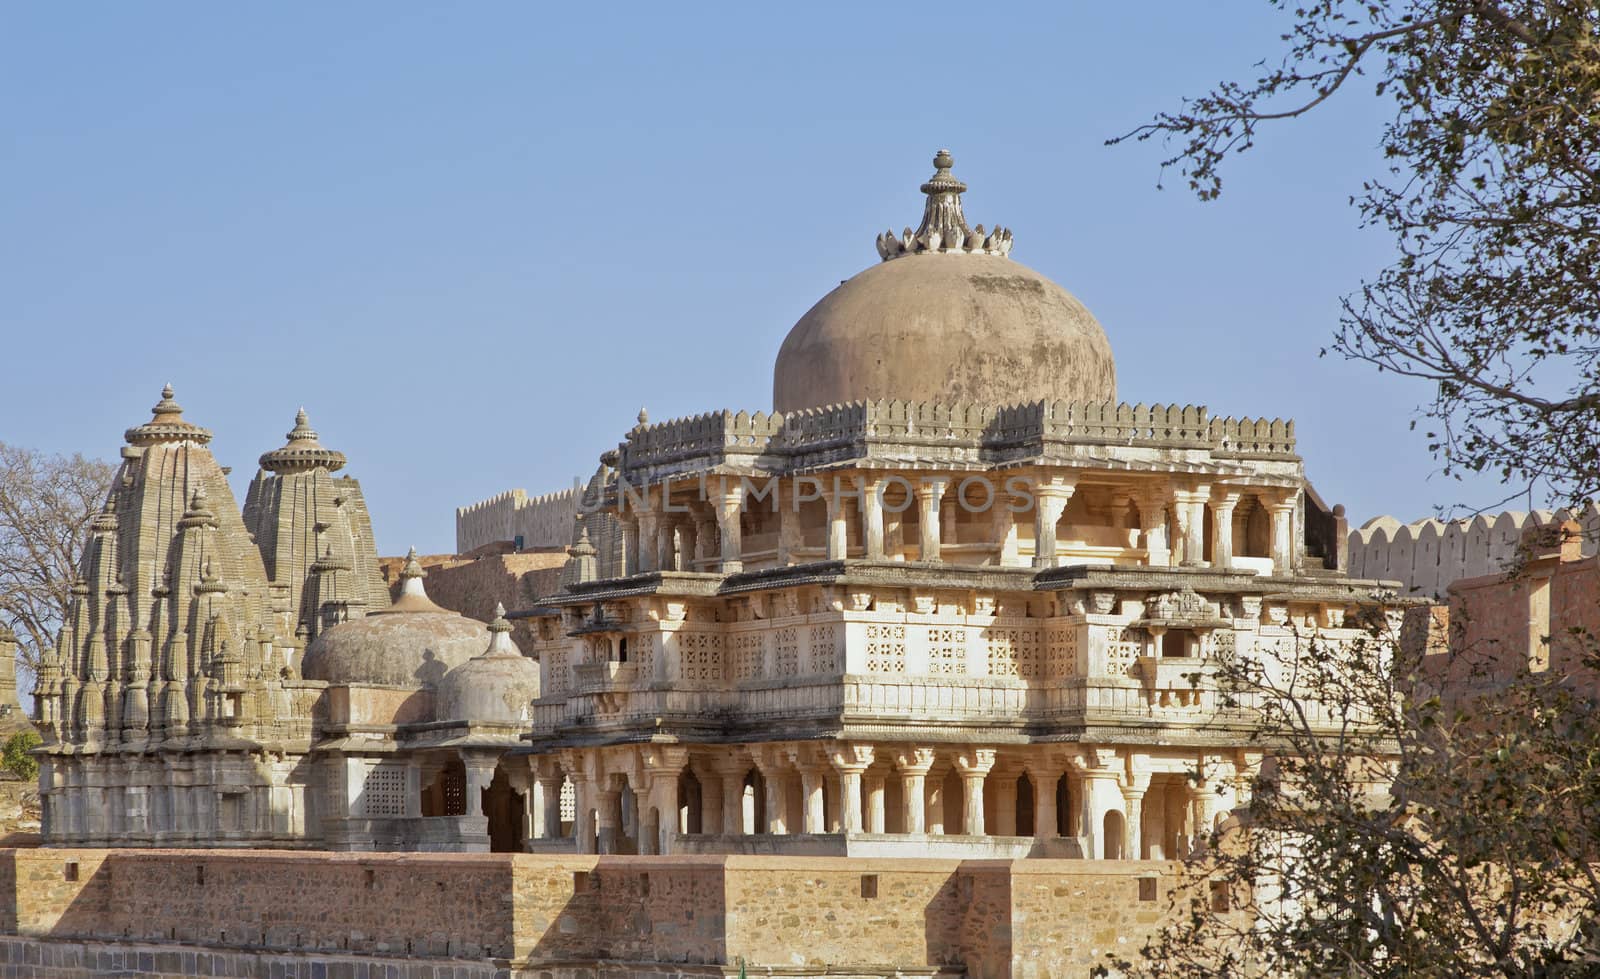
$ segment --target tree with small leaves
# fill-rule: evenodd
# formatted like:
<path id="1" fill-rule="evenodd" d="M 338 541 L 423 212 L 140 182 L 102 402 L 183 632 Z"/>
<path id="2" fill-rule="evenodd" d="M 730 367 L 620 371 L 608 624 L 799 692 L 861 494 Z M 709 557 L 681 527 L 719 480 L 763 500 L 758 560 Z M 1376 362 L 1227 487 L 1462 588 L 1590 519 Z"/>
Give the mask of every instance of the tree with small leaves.
<path id="1" fill-rule="evenodd" d="M 1593 676 L 1531 669 L 1498 651 L 1462 647 L 1446 653 L 1436 632 L 1431 643 L 1402 637 L 1393 608 L 1370 606 L 1364 634 L 1332 641 L 1314 630 L 1294 642 L 1214 664 L 1223 713 L 1248 712 L 1265 760 L 1245 801 L 1182 864 L 1166 926 L 1136 954 L 1109 957 L 1100 974 L 1158 977 L 1332 976 L 1389 979 L 1419 976 L 1508 977 L 1523 979 L 1600 975 L 1600 708 Z M 1587 635 L 1559 636 L 1561 662 L 1583 664 L 1578 673 L 1600 666 Z"/>
<path id="2" fill-rule="evenodd" d="M 1282 55 L 1251 82 L 1228 81 L 1112 141 L 1161 139 L 1172 151 L 1163 166 L 1177 167 L 1200 200 L 1213 200 L 1222 192 L 1224 165 L 1254 146 L 1270 125 L 1306 117 L 1330 99 L 1372 91 L 1395 104 L 1379 140 L 1386 160 L 1351 199 L 1365 224 L 1388 229 L 1398 246 L 1397 260 L 1344 297 L 1333 352 L 1430 385 L 1419 415 L 1428 422 L 1430 446 L 1446 474 L 1490 473 L 1515 486 L 1515 492 L 1575 505 L 1600 493 L 1600 60 L 1600 5 L 1590 0 L 1411 0 L 1389 3 L 1324 0 L 1295 4 L 1274 0 L 1292 18 Z"/>
<path id="3" fill-rule="evenodd" d="M 76 455 L 52 455 L 0 442 L 0 619 L 18 635 L 18 679 L 33 675 L 41 652 L 51 646 L 70 605 L 72 585 L 89 524 L 102 505 L 115 470 L 105 462 Z"/>

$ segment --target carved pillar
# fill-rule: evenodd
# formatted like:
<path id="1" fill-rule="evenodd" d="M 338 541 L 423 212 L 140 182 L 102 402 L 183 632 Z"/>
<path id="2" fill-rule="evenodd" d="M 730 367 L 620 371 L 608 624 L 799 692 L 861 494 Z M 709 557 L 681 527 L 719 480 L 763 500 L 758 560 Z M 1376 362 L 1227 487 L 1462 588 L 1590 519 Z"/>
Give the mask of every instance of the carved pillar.
<path id="1" fill-rule="evenodd" d="M 917 501 L 919 508 L 919 528 L 920 532 L 919 559 L 926 562 L 942 561 L 940 554 L 942 541 L 941 506 L 947 482 L 942 479 L 927 479 L 916 486 Z"/>
<path id="2" fill-rule="evenodd" d="M 1268 506 L 1272 521 L 1271 554 L 1274 566 L 1273 575 L 1278 576 L 1286 576 L 1293 573 L 1294 555 L 1294 544 L 1293 535 L 1297 496 L 1290 493 L 1286 498 L 1271 501 Z"/>
<path id="3" fill-rule="evenodd" d="M 618 782 L 622 776 L 610 776 L 597 783 L 597 799 L 596 852 L 603 854 L 612 854 L 617 852 L 617 845 L 622 829 L 621 787 Z"/>
<path id="4" fill-rule="evenodd" d="M 537 779 L 541 809 L 537 836 L 543 838 L 557 838 L 561 836 L 561 792 L 562 780 L 560 776 L 541 775 Z"/>
<path id="5" fill-rule="evenodd" d="M 1034 836 L 1041 841 L 1058 838 L 1057 787 L 1063 768 L 1051 758 L 1041 758 L 1028 761 L 1026 770 L 1033 784 L 1034 796 Z"/>
<path id="6" fill-rule="evenodd" d="M 693 519 L 695 528 L 695 558 L 700 567 L 695 570 L 703 570 L 704 566 L 715 559 L 719 553 L 719 544 L 717 538 L 717 523 L 714 512 L 709 508 L 697 505 Z"/>
<path id="7" fill-rule="evenodd" d="M 1033 565 L 1037 568 L 1055 567 L 1057 563 L 1057 547 L 1056 526 L 1074 491 L 1073 485 L 1052 477 L 1039 481 L 1034 490 L 1035 498 L 1035 553 Z"/>
<path id="8" fill-rule="evenodd" d="M 925 779 L 935 760 L 935 751 L 931 748 L 912 748 L 898 752 L 894 762 L 902 780 L 902 796 L 903 824 L 907 834 L 919 835 L 926 832 L 926 812 Z"/>
<path id="9" fill-rule="evenodd" d="M 595 811 L 599 802 L 595 784 L 581 769 L 568 768 L 569 777 L 574 785 L 575 819 L 573 832 L 578 853 L 592 854 L 598 852 L 598 825 Z"/>
<path id="10" fill-rule="evenodd" d="M 718 794 L 721 806 L 720 823 L 720 832 L 725 835 L 744 835 L 747 831 L 744 820 L 744 781 L 749 769 L 749 763 L 740 755 L 718 757 L 707 771 L 706 782 L 717 781 L 720 787 Z M 710 811 L 710 801 L 703 804 L 703 811 Z M 702 796 L 707 800 L 711 796 Z"/>
<path id="11" fill-rule="evenodd" d="M 1210 491 L 1209 486 L 1201 485 L 1195 489 L 1186 493 L 1178 505 L 1180 516 L 1185 514 L 1183 526 L 1183 566 L 1197 567 L 1205 565 L 1204 550 L 1205 539 L 1204 524 L 1206 508 L 1206 501 Z"/>
<path id="12" fill-rule="evenodd" d="M 631 575 L 639 572 L 639 524 L 636 516 L 628 514 L 618 513 L 617 520 L 622 537 L 623 551 L 623 575 Z"/>
<path id="13" fill-rule="evenodd" d="M 640 804 L 645 811 L 640 818 L 641 831 L 639 837 L 640 853 L 671 854 L 680 827 L 678 788 L 680 776 L 688 760 L 687 748 L 679 746 L 651 746 L 641 751 L 640 759 L 642 763 L 647 790 L 645 800 Z"/>
<path id="14" fill-rule="evenodd" d="M 1180 490 L 1173 494 L 1173 509 L 1178 532 L 1178 540 L 1175 549 L 1178 553 L 1180 566 L 1195 567 L 1203 565 L 1204 530 L 1203 526 L 1204 506 L 1204 497 L 1194 491 Z"/>
<path id="15" fill-rule="evenodd" d="M 825 783 L 825 768 L 820 765 L 807 765 L 801 769 L 802 791 L 804 805 L 803 832 L 809 834 L 818 834 L 826 832 L 825 817 L 826 810 L 824 797 Z"/>
<path id="16" fill-rule="evenodd" d="M 656 558 L 656 569 L 662 571 L 676 570 L 675 547 L 674 536 L 678 518 L 670 514 L 662 514 L 657 523 L 655 544 Z M 663 486 L 663 506 L 667 500 L 667 489 Z"/>
<path id="17" fill-rule="evenodd" d="M 944 783 L 945 776 L 948 772 L 948 768 L 941 768 L 930 771 L 925 782 L 925 831 L 931 835 L 942 835 L 946 834 Z"/>
<path id="18" fill-rule="evenodd" d="M 724 476 L 722 480 L 722 487 L 717 499 L 717 517 L 720 545 L 720 570 L 725 574 L 742 572 L 742 532 L 740 520 L 744 497 L 743 485 L 739 478 Z"/>
<path id="19" fill-rule="evenodd" d="M 765 790 L 766 832 L 775 835 L 785 835 L 789 833 L 787 822 L 787 793 L 786 788 L 787 766 L 779 751 L 770 745 L 767 750 L 755 753 L 755 762 L 762 776 Z"/>
<path id="20" fill-rule="evenodd" d="M 984 791 L 985 779 L 995 762 L 995 751 L 991 749 L 977 748 L 964 750 L 956 754 L 954 762 L 962 780 L 964 820 L 964 835 L 980 836 L 986 835 L 984 823 Z"/>
<path id="21" fill-rule="evenodd" d="M 777 504 L 779 525 L 777 562 L 779 566 L 785 566 L 793 563 L 795 552 L 803 545 L 802 530 L 798 505 L 795 496 L 796 488 L 791 481 L 786 496 L 783 485 L 779 483 L 775 484 L 775 500 Z"/>
<path id="22" fill-rule="evenodd" d="M 691 515 L 686 515 L 679 523 L 679 543 L 681 550 L 681 571 L 692 571 L 696 570 L 694 563 L 699 556 L 700 543 L 698 537 L 699 525 L 696 519 Z"/>
<path id="23" fill-rule="evenodd" d="M 864 777 L 867 801 L 867 822 L 866 833 L 884 834 L 886 825 L 885 814 L 884 779 L 883 773 L 869 771 Z"/>
<path id="24" fill-rule="evenodd" d="M 1212 567 L 1227 569 L 1233 567 L 1233 520 L 1236 506 L 1241 496 L 1240 491 L 1224 487 L 1213 487 L 1211 491 L 1211 509 L 1213 521 L 1213 546 Z"/>
<path id="25" fill-rule="evenodd" d="M 840 561 L 846 558 L 848 551 L 847 499 L 836 484 L 826 501 L 828 520 L 827 559 L 831 561 Z"/>
<path id="26" fill-rule="evenodd" d="M 839 775 L 843 832 L 858 833 L 863 831 L 863 816 L 861 802 L 862 775 L 872 763 L 875 749 L 869 745 L 845 745 L 833 750 L 829 758 Z"/>
<path id="27" fill-rule="evenodd" d="M 660 515 L 653 509 L 638 510 L 636 532 L 637 537 L 636 552 L 638 557 L 636 571 L 642 573 L 662 570 L 659 561 L 658 539 L 661 520 Z"/>
<path id="28" fill-rule="evenodd" d="M 465 771 L 467 817 L 484 817 L 482 794 L 488 787 L 493 777 L 498 760 L 497 755 L 466 751 L 462 751 L 462 759 Z"/>
<path id="29" fill-rule="evenodd" d="M 1166 501 L 1164 496 L 1153 494 L 1140 497 L 1138 504 L 1142 542 L 1147 552 L 1147 563 L 1151 566 L 1168 566 L 1171 562 L 1171 554 L 1167 539 Z"/>
<path id="30" fill-rule="evenodd" d="M 1016 811 L 1018 790 L 1016 774 L 1009 772 L 996 773 L 991 785 L 996 789 L 996 820 L 995 835 L 1009 837 L 1015 836 L 1017 832 L 1016 823 Z"/>
<path id="31" fill-rule="evenodd" d="M 1125 805 L 1124 814 L 1124 830 L 1123 853 L 1125 859 L 1140 859 L 1142 842 L 1142 800 L 1146 793 L 1144 788 L 1125 787 L 1122 791 Z"/>
<path id="32" fill-rule="evenodd" d="M 856 477 L 856 484 L 861 494 L 860 499 L 862 524 L 861 529 L 864 557 L 869 560 L 882 560 L 884 556 L 884 521 L 881 479 L 874 477 Z"/>

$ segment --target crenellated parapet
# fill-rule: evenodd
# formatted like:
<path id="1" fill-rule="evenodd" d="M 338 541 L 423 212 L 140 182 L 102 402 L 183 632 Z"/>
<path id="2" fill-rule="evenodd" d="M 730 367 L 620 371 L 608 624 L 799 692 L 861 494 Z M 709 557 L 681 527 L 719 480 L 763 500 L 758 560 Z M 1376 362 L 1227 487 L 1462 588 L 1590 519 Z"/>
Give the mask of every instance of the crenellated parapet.
<path id="1" fill-rule="evenodd" d="M 456 552 L 464 555 L 492 543 L 521 540 L 521 546 L 526 549 L 564 546 L 568 544 L 573 520 L 579 510 L 579 492 L 575 487 L 531 497 L 520 488 L 456 509 Z"/>
<path id="2" fill-rule="evenodd" d="M 749 466 L 788 472 L 846 461 L 888 458 L 982 465 L 1047 457 L 1064 448 L 1102 446 L 1198 452 L 1221 458 L 1297 460 L 1292 420 L 1212 418 L 1205 406 L 1041 401 L 1003 406 L 967 403 L 916 402 L 887 399 L 768 414 L 722 411 L 635 427 L 619 448 L 619 471 L 650 476 Z"/>

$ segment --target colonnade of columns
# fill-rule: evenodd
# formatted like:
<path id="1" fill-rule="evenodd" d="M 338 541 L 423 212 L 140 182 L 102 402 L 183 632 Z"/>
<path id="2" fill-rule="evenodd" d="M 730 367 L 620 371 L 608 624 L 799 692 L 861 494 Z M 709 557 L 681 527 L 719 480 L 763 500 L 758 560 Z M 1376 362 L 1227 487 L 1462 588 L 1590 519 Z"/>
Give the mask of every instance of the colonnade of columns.
<path id="1" fill-rule="evenodd" d="M 874 835 L 1046 842 L 1064 837 L 1077 841 L 1081 856 L 1096 859 L 1178 856 L 1203 836 L 1230 795 L 1188 773 L 1159 774 L 1121 749 L 1035 746 L 1012 748 L 903 744 L 782 742 L 690 751 L 686 746 L 595 749 L 532 757 L 528 834 L 533 839 L 561 837 L 560 799 L 563 779 L 573 782 L 577 815 L 571 831 L 578 852 L 670 853 L 680 833 L 704 838 L 836 834 Z"/>
<path id="2" fill-rule="evenodd" d="M 1014 538 L 1014 517 L 1033 521 L 1035 567 L 1054 567 L 1060 559 L 1057 527 L 1077 488 L 1075 475 L 1045 474 L 1003 489 L 988 485 L 981 495 L 957 487 L 955 476 L 868 473 L 837 476 L 837 486 L 821 485 L 804 490 L 794 480 L 751 481 L 735 477 L 718 477 L 707 486 L 705 499 L 676 500 L 667 506 L 660 487 L 637 491 L 619 512 L 627 573 L 710 568 L 730 574 L 744 569 L 743 519 L 747 509 L 771 510 L 777 522 L 777 564 L 790 564 L 801 544 L 799 502 L 821 501 L 826 513 L 825 554 L 828 560 L 843 560 L 851 550 L 852 524 L 860 554 L 873 561 L 886 558 L 891 537 L 899 554 L 900 513 L 915 508 L 918 523 L 916 558 L 941 562 L 956 498 L 982 495 L 973 505 L 989 507 L 1007 519 L 994 518 L 1003 562 L 1008 536 Z M 1138 508 L 1138 539 L 1152 565 L 1231 567 L 1235 559 L 1233 516 L 1244 497 L 1251 494 L 1270 515 L 1270 557 L 1280 574 L 1293 566 L 1297 489 L 1175 480 L 1142 491 L 1132 487 L 1121 499 Z M 885 508 L 885 493 L 891 483 L 901 485 L 893 512 Z M 1211 515 L 1210 559 L 1206 560 L 1206 517 Z"/>

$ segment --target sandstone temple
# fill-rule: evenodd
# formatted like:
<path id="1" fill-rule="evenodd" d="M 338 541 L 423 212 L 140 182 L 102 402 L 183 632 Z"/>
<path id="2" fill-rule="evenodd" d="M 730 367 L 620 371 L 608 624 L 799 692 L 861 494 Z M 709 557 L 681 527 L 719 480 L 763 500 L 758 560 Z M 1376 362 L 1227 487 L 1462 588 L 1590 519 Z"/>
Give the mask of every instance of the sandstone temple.
<path id="1" fill-rule="evenodd" d="M 1292 649 L 1307 634 L 1338 643 L 1382 583 L 1348 577 L 1345 518 L 1308 485 L 1292 421 L 1212 415 L 1205 407 L 1118 403 L 1111 339 L 1077 298 L 1014 258 L 1011 228 L 968 224 L 949 153 L 938 153 L 919 226 L 877 235 L 878 262 L 825 295 L 790 331 L 775 360 L 771 411 L 719 411 L 658 423 L 641 414 L 581 488 L 532 498 L 516 490 L 457 512 L 458 547 L 562 547 L 566 561 L 535 597 L 513 595 L 487 625 L 436 605 L 415 555 L 386 582 L 361 487 L 300 413 L 283 446 L 265 452 L 240 508 L 205 429 L 187 419 L 167 388 L 148 422 L 127 429 L 118 473 L 86 545 L 70 618 L 37 683 L 45 841 L 56 846 L 718 855 L 1072 859 L 1088 870 L 1178 858 L 1247 798 L 1263 757 L 1244 714 L 1224 709 L 1207 674 L 1217 660 Z"/>

